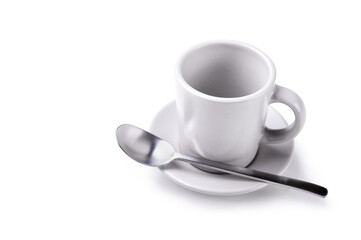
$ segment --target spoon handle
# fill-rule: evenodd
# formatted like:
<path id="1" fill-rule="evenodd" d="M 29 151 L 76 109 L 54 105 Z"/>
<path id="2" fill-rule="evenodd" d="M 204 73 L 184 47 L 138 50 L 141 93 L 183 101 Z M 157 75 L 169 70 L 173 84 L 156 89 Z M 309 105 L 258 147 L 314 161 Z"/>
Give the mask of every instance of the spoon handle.
<path id="1" fill-rule="evenodd" d="M 219 162 L 208 160 L 209 159 L 198 158 L 181 154 L 177 154 L 174 160 L 177 160 L 199 165 L 204 166 L 213 170 L 217 170 L 222 172 L 247 178 L 258 181 L 279 185 L 290 187 L 296 189 L 302 190 L 324 197 L 328 194 L 328 190 L 324 187 L 308 182 L 296 179 L 264 172 L 247 168 L 240 167 Z"/>

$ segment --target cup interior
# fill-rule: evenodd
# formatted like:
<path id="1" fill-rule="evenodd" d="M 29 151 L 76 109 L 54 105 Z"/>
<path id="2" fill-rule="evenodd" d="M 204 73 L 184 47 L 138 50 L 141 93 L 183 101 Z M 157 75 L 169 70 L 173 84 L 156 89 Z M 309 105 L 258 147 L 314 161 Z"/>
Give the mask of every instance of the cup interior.
<path id="1" fill-rule="evenodd" d="M 186 53 L 182 59 L 179 66 L 179 72 L 181 76 L 188 85 L 198 91 L 211 96 L 225 98 L 234 98 L 246 96 L 258 91 L 267 84 L 267 82 L 272 80 L 272 75 L 274 71 L 272 62 L 260 51 L 252 47 L 245 45 L 233 43 L 213 43 L 200 46 Z"/>

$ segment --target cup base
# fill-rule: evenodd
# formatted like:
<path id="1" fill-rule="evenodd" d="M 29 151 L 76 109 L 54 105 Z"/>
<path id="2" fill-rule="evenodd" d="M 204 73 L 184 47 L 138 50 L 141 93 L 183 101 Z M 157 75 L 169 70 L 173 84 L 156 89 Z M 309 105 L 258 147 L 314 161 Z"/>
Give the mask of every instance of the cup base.
<path id="1" fill-rule="evenodd" d="M 200 166 L 195 164 L 190 164 L 194 167 L 202 171 L 213 174 L 227 174 L 229 173 L 225 173 L 220 171 L 214 170 L 204 166 Z"/>
<path id="2" fill-rule="evenodd" d="M 213 174 L 227 174 L 229 173 L 225 173 L 220 171 L 214 170 L 204 166 L 202 166 L 195 164 L 190 164 L 194 167 L 202 171 Z M 252 164 L 257 157 L 257 156 L 259 152 L 257 149 L 257 152 L 255 156 L 251 162 L 246 166 L 243 168 L 246 168 Z"/>

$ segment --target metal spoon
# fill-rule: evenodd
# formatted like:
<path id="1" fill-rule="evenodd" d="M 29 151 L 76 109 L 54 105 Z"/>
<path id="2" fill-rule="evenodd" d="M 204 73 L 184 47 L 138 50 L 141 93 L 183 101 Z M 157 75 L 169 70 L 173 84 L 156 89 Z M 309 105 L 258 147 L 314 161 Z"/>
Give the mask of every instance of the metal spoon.
<path id="1" fill-rule="evenodd" d="M 302 190 L 325 197 L 328 192 L 327 188 L 308 182 L 273 174 L 247 168 L 244 168 L 210 160 L 186 155 L 176 152 L 170 143 L 144 130 L 129 124 L 119 125 L 116 131 L 117 140 L 120 147 L 127 155 L 138 162 L 148 166 L 159 167 L 164 166 L 174 161 L 181 161 L 203 166 L 215 170 L 263 182 L 286 186 L 297 189 Z"/>

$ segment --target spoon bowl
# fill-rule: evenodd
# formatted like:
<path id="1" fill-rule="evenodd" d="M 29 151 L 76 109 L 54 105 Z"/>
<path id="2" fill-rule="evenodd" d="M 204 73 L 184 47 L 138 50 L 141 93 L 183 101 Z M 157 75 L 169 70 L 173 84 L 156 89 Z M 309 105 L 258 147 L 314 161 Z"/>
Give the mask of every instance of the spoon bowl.
<path id="1" fill-rule="evenodd" d="M 116 131 L 117 141 L 120 148 L 130 157 L 140 163 L 144 164 L 148 166 L 159 167 L 166 165 L 171 162 L 174 158 L 176 152 L 172 146 L 166 141 L 152 134 L 132 125 L 127 124 L 123 124 L 118 127 Z"/>

